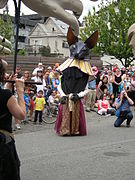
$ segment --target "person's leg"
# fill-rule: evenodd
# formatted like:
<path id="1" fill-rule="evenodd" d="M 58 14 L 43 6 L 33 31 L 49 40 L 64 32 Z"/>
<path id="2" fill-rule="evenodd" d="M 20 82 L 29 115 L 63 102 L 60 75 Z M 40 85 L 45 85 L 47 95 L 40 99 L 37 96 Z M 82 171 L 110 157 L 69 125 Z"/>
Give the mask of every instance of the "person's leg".
<path id="1" fill-rule="evenodd" d="M 107 109 L 102 108 L 102 110 L 101 108 L 98 112 L 99 115 L 105 115 L 107 113 Z"/>
<path id="2" fill-rule="evenodd" d="M 21 129 L 19 122 L 19 120 L 15 118 L 14 117 L 15 123 L 15 128 L 19 130 Z M 23 121 L 22 120 L 22 122 L 23 122 Z"/>
<path id="3" fill-rule="evenodd" d="M 114 97 L 116 97 L 116 93 L 117 89 L 116 84 L 113 83 L 113 91 Z"/>
<path id="4" fill-rule="evenodd" d="M 91 99 L 90 100 L 91 96 L 91 92 L 89 91 L 86 96 L 86 111 L 90 111 L 90 105 L 91 101 L 90 103 Z"/>
<path id="5" fill-rule="evenodd" d="M 125 118 L 120 116 L 121 117 L 118 117 L 114 123 L 114 127 L 120 127 L 123 122 L 124 122 Z"/>
<path id="6" fill-rule="evenodd" d="M 38 112 L 36 109 L 35 112 L 34 123 L 36 123 L 37 122 Z"/>
<path id="7" fill-rule="evenodd" d="M 94 110 L 96 98 L 96 90 L 92 90 L 92 94 L 91 105 L 91 110 Z"/>
<path id="8" fill-rule="evenodd" d="M 42 123 L 42 111 L 39 111 L 39 123 Z"/>
<path id="9" fill-rule="evenodd" d="M 30 111 L 30 120 L 32 121 L 33 112 L 33 108 L 31 108 Z"/>
<path id="10" fill-rule="evenodd" d="M 130 126 L 130 123 L 133 118 L 133 115 L 131 111 L 127 114 L 126 119 L 127 119 L 127 123 L 126 121 L 127 126 Z"/>

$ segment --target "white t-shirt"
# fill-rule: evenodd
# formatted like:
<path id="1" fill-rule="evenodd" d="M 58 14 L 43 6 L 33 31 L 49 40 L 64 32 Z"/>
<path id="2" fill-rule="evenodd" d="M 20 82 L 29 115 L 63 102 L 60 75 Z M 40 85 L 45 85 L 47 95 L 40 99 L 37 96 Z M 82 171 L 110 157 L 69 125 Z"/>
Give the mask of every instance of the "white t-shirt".
<path id="1" fill-rule="evenodd" d="M 42 81 L 40 77 L 35 76 L 35 77 L 30 78 L 35 81 L 33 82 L 42 82 L 42 85 L 36 85 L 37 89 L 37 94 L 40 89 L 41 91 L 42 89 L 43 93 L 46 88 L 46 83 L 44 79 Z"/>
<path id="2" fill-rule="evenodd" d="M 50 103 L 54 103 L 54 99 L 55 100 L 53 96 L 51 94 L 48 99 L 48 101 L 49 105 Z"/>
<path id="3" fill-rule="evenodd" d="M 35 75 L 33 76 L 37 75 L 37 71 L 42 70 L 44 69 L 42 68 L 37 67 L 37 68 L 34 69 L 32 73 L 32 75 Z"/>

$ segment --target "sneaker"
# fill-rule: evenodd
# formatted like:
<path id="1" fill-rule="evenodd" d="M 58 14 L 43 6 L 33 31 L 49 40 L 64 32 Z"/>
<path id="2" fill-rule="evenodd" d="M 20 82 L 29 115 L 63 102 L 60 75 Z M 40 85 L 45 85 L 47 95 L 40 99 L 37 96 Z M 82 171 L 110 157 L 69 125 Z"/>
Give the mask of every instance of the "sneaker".
<path id="1" fill-rule="evenodd" d="M 42 122 L 39 122 L 39 125 L 42 125 Z"/>
<path id="2" fill-rule="evenodd" d="M 105 115 L 106 117 L 111 116 L 111 114 L 107 114 Z"/>
<path id="3" fill-rule="evenodd" d="M 48 115 L 46 116 L 50 118 L 54 117 L 50 114 Z"/>
<path id="4" fill-rule="evenodd" d="M 21 128 L 19 124 L 16 124 L 16 129 L 20 130 Z"/>
<path id="5" fill-rule="evenodd" d="M 86 108 L 86 112 L 90 112 L 90 109 L 88 108 Z"/>
<path id="6" fill-rule="evenodd" d="M 34 125 L 36 125 L 36 122 L 33 122 Z"/>
<path id="7" fill-rule="evenodd" d="M 94 109 L 90 109 L 91 111 L 96 112 L 96 110 Z"/>

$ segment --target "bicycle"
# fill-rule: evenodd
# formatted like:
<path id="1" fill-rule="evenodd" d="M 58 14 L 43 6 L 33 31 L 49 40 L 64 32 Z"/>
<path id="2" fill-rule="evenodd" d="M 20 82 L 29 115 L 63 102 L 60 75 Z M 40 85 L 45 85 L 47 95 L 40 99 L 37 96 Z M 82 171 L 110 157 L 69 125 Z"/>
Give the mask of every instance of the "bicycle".
<path id="1" fill-rule="evenodd" d="M 45 108 L 44 107 L 43 116 L 43 122 L 47 124 L 52 124 L 56 122 L 56 120 L 57 114 L 52 113 L 50 108 L 47 104 Z"/>

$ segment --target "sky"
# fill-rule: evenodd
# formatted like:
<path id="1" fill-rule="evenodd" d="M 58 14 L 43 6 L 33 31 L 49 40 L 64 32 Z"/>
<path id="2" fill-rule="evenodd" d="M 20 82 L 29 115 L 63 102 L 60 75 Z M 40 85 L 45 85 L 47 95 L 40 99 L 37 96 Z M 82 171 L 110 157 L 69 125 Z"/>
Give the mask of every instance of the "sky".
<path id="1" fill-rule="evenodd" d="M 92 8 L 94 5 L 97 10 L 98 8 L 98 4 L 99 4 L 101 0 L 98 0 L 98 2 L 93 2 L 89 0 L 81 0 L 83 4 L 84 7 L 83 12 L 80 18 L 80 21 L 82 21 L 84 16 L 87 16 L 89 10 L 92 11 Z M 22 3 L 21 6 L 21 13 L 24 13 L 25 15 L 30 14 L 36 13 L 34 12 L 28 8 Z M 15 12 L 14 7 L 14 5 L 13 0 L 9 0 L 8 3 L 9 9 L 9 13 L 10 15 L 14 15 L 14 10 Z M 4 11 L 1 9 L 0 12 L 1 13 Z"/>

